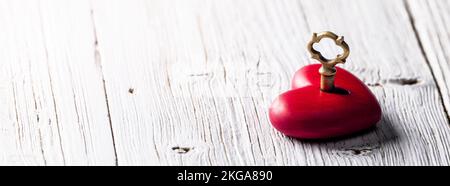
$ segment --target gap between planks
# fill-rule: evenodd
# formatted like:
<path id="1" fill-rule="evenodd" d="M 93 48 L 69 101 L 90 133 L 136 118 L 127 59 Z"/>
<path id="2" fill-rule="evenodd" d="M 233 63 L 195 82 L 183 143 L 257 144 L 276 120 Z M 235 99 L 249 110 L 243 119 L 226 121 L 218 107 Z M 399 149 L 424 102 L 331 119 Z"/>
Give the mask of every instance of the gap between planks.
<path id="1" fill-rule="evenodd" d="M 440 84 L 437 80 L 434 70 L 431 65 L 430 62 L 429 58 L 426 52 L 425 51 L 420 35 L 418 32 L 417 27 L 415 23 L 415 19 L 413 14 L 412 13 L 408 0 L 403 0 L 403 1 L 406 11 L 408 15 L 409 21 L 413 30 L 417 43 L 420 49 L 422 55 L 425 61 L 430 72 L 439 94 L 439 99 L 442 107 L 445 113 L 447 119 L 447 123 L 450 124 L 450 116 L 444 101 L 442 90 Z"/>

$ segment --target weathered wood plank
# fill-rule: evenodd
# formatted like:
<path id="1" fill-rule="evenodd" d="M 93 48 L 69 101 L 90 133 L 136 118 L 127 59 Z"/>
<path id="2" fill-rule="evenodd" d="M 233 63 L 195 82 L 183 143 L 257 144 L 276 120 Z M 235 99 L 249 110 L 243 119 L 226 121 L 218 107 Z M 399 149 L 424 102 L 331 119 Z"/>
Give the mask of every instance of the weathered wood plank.
<path id="1" fill-rule="evenodd" d="M 1 28 L 0 41 L 1 97 L 0 116 L 0 164 L 37 165 L 76 165 L 107 164 L 114 165 L 115 161 L 114 151 L 105 100 L 100 65 L 95 60 L 95 40 L 90 11 L 90 1 L 0 1 L 0 22 Z"/>
<path id="2" fill-rule="evenodd" d="M 450 81 L 448 81 L 450 77 L 450 3 L 448 0 L 434 1 L 413 0 L 409 1 L 404 1 L 409 9 L 411 16 L 411 20 L 416 29 L 417 37 L 420 38 L 420 44 L 423 49 L 423 51 L 432 70 L 442 96 L 442 101 L 446 107 L 447 113 L 450 108 Z"/>
<path id="3" fill-rule="evenodd" d="M 2 28 L 0 36 L 0 105 L 0 164 L 36 165 L 115 164 L 114 135 L 119 165 L 147 164 L 166 165 L 449 165 L 450 160 L 448 139 L 450 135 L 447 118 L 443 105 L 449 107 L 449 93 L 445 75 L 449 68 L 448 2 L 444 1 L 313 1 L 167 1 L 103 1 L 88 1 L 55 1 L 0 2 L 0 24 Z M 357 75 L 369 85 L 381 103 L 384 113 L 383 119 L 376 129 L 349 138 L 322 142 L 301 141 L 283 136 L 271 127 L 267 117 L 267 107 L 278 94 L 288 89 L 292 73 L 302 66 L 311 63 L 304 47 L 312 31 L 332 30 L 345 37 L 352 50 L 349 61 L 344 67 Z M 333 53 L 333 48 L 321 45 L 326 52 Z"/>
<path id="4" fill-rule="evenodd" d="M 141 0 L 121 1 L 93 1 L 93 12 L 97 33 L 99 53 L 104 72 L 119 165 L 142 164 L 175 165 L 448 165 L 450 161 L 448 140 L 450 136 L 446 115 L 440 101 L 439 92 L 417 42 L 407 11 L 402 1 L 292 1 L 145 1 Z M 305 47 L 312 31 L 332 30 L 345 36 L 352 50 L 349 62 L 343 66 L 369 84 L 381 103 L 384 114 L 383 119 L 376 129 L 353 137 L 327 142 L 307 142 L 285 137 L 271 127 L 267 117 L 267 109 L 271 101 L 280 93 L 287 90 L 294 71 L 304 65 L 314 62 L 308 58 Z"/>

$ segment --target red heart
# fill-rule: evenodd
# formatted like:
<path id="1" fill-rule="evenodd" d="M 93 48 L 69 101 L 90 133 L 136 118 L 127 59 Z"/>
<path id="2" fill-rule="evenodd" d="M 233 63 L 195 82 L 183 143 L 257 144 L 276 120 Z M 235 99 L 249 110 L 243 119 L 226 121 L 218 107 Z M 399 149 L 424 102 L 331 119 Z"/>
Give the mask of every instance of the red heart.
<path id="1" fill-rule="evenodd" d="M 344 69 L 336 67 L 335 88 L 333 92 L 325 92 L 320 90 L 320 75 L 318 71 L 321 65 L 315 64 L 303 67 L 295 73 L 292 84 L 292 90 L 286 92 L 280 95 L 272 104 L 269 110 L 269 117 L 272 124 L 275 128 L 286 135 L 298 138 L 311 139 L 335 137 L 349 134 L 366 129 L 376 124 L 381 119 L 381 109 L 375 97 L 362 81 Z"/>

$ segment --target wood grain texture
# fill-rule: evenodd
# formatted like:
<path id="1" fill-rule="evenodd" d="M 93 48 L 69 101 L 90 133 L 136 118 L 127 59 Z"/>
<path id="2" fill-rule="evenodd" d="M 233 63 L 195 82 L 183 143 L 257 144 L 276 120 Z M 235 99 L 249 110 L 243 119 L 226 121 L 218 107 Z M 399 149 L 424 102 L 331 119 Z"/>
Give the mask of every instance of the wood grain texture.
<path id="1" fill-rule="evenodd" d="M 446 109 L 450 107 L 447 77 L 449 54 L 449 24 L 448 1 L 333 0 L 311 1 L 289 0 L 223 0 L 219 1 L 197 0 L 119 0 L 29 1 L 0 1 L 0 124 L 0 164 L 5 165 L 450 165 L 450 131 Z M 362 79 L 374 93 L 382 106 L 383 118 L 376 128 L 350 137 L 326 141 L 303 141 L 283 136 L 270 125 L 267 114 L 269 105 L 276 96 L 289 88 L 292 74 L 302 66 L 316 62 L 310 59 L 305 47 L 312 33 L 329 30 L 344 36 L 351 49 L 349 60 L 342 66 Z M 322 51 L 333 54 L 334 47 L 320 45 Z"/>
<path id="2" fill-rule="evenodd" d="M 449 145 L 446 141 L 450 134 L 446 116 L 439 99 L 439 92 L 417 42 L 405 4 L 401 1 L 189 1 L 134 1 L 95 1 L 93 6 L 95 23 L 111 112 L 112 126 L 115 138 L 119 165 L 151 164 L 162 165 L 436 165 L 449 164 Z M 293 72 L 305 64 L 315 63 L 309 59 L 304 47 L 313 31 L 332 30 L 344 36 L 353 50 L 345 67 L 370 85 L 382 105 L 384 113 L 383 119 L 376 129 L 350 138 L 327 142 L 305 142 L 283 136 L 271 127 L 267 117 L 267 109 L 274 97 L 287 89 Z"/>
<path id="3" fill-rule="evenodd" d="M 423 50 L 423 55 L 427 57 L 427 62 L 432 69 L 433 73 L 442 96 L 442 101 L 446 108 L 447 116 L 450 108 L 450 82 L 448 81 L 450 72 L 450 10 L 450 1 L 446 0 L 442 1 L 434 1 L 414 0 L 412 1 L 405 1 L 411 15 L 411 20 L 415 27 L 415 31 L 420 42 L 419 43 Z"/>
<path id="4" fill-rule="evenodd" d="M 90 13 L 90 6 L 88 1 L 0 1 L 0 23 L 2 30 L 0 35 L 1 93 L 2 100 L 1 111 L 0 164 L 37 165 L 114 165 L 115 161 L 113 144 L 109 124 L 104 92 L 102 85 L 101 71 L 95 60 L 94 45 L 95 41 Z"/>

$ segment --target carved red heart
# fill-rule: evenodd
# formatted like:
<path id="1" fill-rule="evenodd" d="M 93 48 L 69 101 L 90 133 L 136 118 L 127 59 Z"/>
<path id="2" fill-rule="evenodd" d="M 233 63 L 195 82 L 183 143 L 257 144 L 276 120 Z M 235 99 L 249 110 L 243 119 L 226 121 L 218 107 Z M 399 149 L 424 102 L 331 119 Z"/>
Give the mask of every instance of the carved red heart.
<path id="1" fill-rule="evenodd" d="M 337 67 L 337 72 L 335 78 L 335 88 L 333 92 L 325 92 L 320 90 L 320 75 L 318 71 L 321 65 L 317 64 L 306 66 L 297 71 L 294 76 L 292 84 L 292 90 L 286 92 L 280 95 L 272 104 L 269 110 L 269 117 L 272 124 L 276 129 L 288 136 L 299 138 L 310 139 L 327 138 L 345 135 L 360 131 L 368 128 L 376 124 L 381 119 L 381 109 L 375 97 L 363 82 L 350 73 L 341 68 Z"/>

